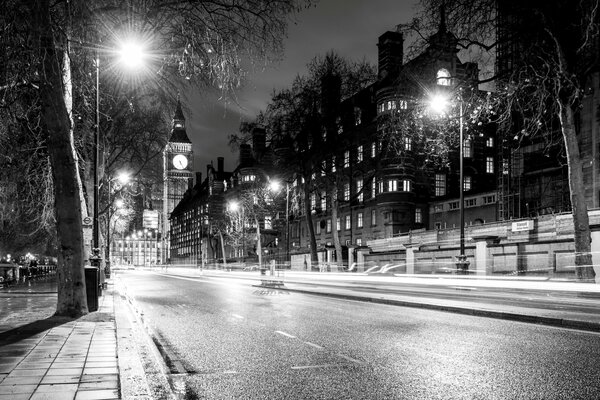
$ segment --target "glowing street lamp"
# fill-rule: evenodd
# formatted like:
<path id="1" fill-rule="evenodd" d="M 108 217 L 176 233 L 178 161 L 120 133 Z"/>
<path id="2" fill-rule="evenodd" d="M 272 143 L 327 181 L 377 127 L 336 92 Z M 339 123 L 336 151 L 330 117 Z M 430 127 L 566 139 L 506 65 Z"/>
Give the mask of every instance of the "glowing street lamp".
<path id="1" fill-rule="evenodd" d="M 94 146 L 93 163 L 94 167 L 93 172 L 94 189 L 93 196 L 94 201 L 92 243 L 94 249 L 99 249 L 99 151 L 100 129 L 100 81 L 99 77 L 100 73 L 100 58 L 97 49 L 95 62 L 96 82 L 96 99 L 95 122 L 96 127 L 94 141 Z M 135 45 L 133 41 L 123 41 L 118 52 L 120 53 L 125 65 L 131 68 L 136 68 L 143 64 L 145 58 L 143 46 Z"/>
<path id="2" fill-rule="evenodd" d="M 286 262 L 289 261 L 291 262 L 290 257 L 290 250 L 289 246 L 290 242 L 289 237 L 290 239 L 289 224 L 289 184 L 290 183 L 286 182 L 286 208 L 285 212 L 286 226 Z M 275 192 L 279 192 L 282 186 L 280 182 L 275 180 L 271 181 L 270 186 L 271 191 Z"/>
<path id="3" fill-rule="evenodd" d="M 458 102 L 459 106 L 459 203 L 460 223 L 460 252 L 456 263 L 459 273 L 467 273 L 469 263 L 465 254 L 465 246 L 464 239 L 465 233 L 464 224 L 464 179 L 463 156 L 464 149 L 463 102 L 460 98 Z M 439 114 L 444 113 L 451 104 L 449 99 L 445 96 L 441 95 L 435 95 L 430 99 L 429 104 L 431 110 Z"/>

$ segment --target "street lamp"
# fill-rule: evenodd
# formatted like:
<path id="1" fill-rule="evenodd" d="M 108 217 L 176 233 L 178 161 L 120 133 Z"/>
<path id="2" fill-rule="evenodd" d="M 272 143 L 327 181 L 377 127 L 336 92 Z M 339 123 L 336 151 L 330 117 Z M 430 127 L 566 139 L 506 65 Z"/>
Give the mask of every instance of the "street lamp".
<path id="1" fill-rule="evenodd" d="M 95 249 L 99 249 L 99 152 L 100 130 L 100 81 L 99 77 L 100 73 L 100 59 L 98 50 L 96 50 L 95 68 L 96 76 L 96 98 L 95 121 L 96 128 L 95 131 L 93 161 L 93 178 L 94 185 L 93 198 L 94 202 L 93 217 L 93 221 L 92 244 Z M 121 44 L 119 52 L 123 63 L 130 68 L 139 67 L 142 63 L 144 59 L 144 50 L 142 46 L 132 41 L 126 41 Z M 137 62 L 132 62 L 135 57 Z"/>
<path id="2" fill-rule="evenodd" d="M 467 274 L 469 263 L 465 254 L 465 232 L 464 209 L 464 169 L 463 165 L 464 161 L 464 130 L 463 101 L 460 97 L 458 101 L 459 109 L 459 201 L 460 247 L 460 252 L 457 258 L 456 265 L 459 273 Z M 430 108 L 437 113 L 443 113 L 450 104 L 450 101 L 444 95 L 435 95 L 430 100 Z"/>

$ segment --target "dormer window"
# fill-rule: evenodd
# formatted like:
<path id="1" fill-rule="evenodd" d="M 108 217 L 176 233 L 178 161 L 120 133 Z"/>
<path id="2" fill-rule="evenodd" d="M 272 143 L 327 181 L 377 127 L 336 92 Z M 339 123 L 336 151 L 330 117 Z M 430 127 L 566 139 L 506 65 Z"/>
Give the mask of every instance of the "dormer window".
<path id="1" fill-rule="evenodd" d="M 447 69 L 443 68 L 442 68 L 437 71 L 436 78 L 436 82 L 438 85 L 445 86 L 450 86 L 451 84 L 451 77 L 450 73 Z"/>

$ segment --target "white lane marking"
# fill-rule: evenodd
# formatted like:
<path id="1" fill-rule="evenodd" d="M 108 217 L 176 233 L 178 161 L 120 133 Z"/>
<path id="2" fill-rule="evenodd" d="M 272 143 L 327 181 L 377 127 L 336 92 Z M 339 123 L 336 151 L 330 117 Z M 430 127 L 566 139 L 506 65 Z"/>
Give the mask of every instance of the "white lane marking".
<path id="1" fill-rule="evenodd" d="M 360 364 L 364 363 L 361 361 L 342 354 L 338 354 L 338 356 L 347 360 L 348 361 Z"/>
<path id="2" fill-rule="evenodd" d="M 230 314 L 234 317 L 240 319 L 244 319 L 244 317 L 238 314 Z"/>
<path id="3" fill-rule="evenodd" d="M 304 369 L 308 369 L 325 368 L 336 367 L 339 365 L 333 364 L 325 364 L 321 365 L 317 365 L 299 366 L 292 366 L 291 369 L 296 370 Z"/>
<path id="4" fill-rule="evenodd" d="M 294 336 L 285 332 L 281 331 L 276 331 L 274 332 L 290 338 L 296 338 L 296 336 Z"/>
<path id="5" fill-rule="evenodd" d="M 315 348 L 319 349 L 319 350 L 323 349 L 323 347 L 317 344 L 316 344 L 309 342 L 305 341 L 304 343 Z"/>
<path id="6" fill-rule="evenodd" d="M 238 372 L 234 370 L 227 370 L 222 372 L 224 373 L 222 374 L 237 374 Z"/>

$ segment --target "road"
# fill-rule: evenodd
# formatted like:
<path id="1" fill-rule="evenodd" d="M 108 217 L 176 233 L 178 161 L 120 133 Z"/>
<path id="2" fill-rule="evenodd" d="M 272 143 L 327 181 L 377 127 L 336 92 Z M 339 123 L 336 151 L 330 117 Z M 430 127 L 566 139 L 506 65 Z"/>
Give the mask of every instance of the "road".
<path id="1" fill-rule="evenodd" d="M 253 287 L 251 281 L 202 277 L 179 277 L 140 271 L 123 271 L 118 274 L 136 308 L 143 313 L 145 322 L 169 356 L 179 390 L 188 398 L 217 399 L 600 399 L 600 334 L 594 333 L 428 310 L 353 301 Z"/>

